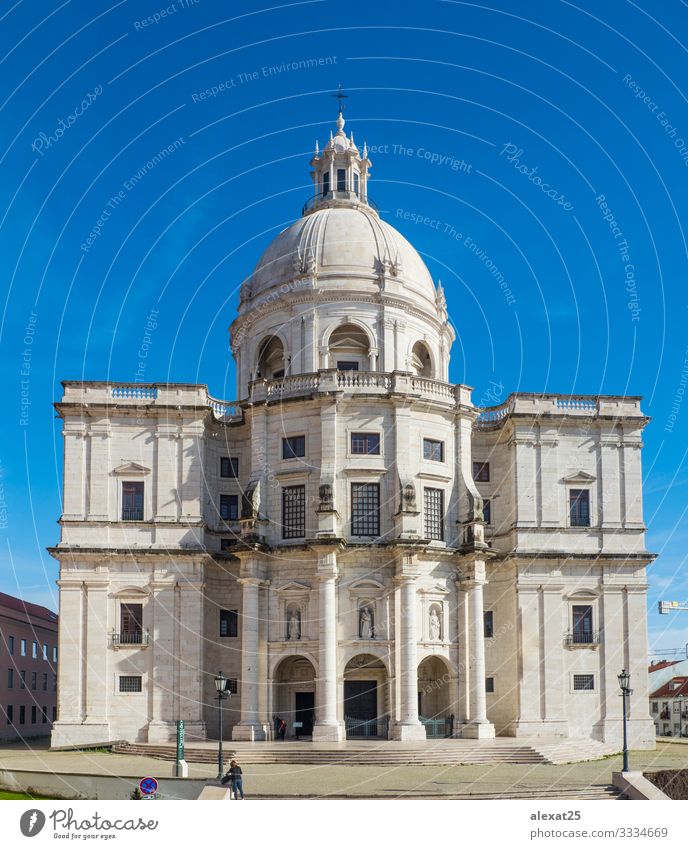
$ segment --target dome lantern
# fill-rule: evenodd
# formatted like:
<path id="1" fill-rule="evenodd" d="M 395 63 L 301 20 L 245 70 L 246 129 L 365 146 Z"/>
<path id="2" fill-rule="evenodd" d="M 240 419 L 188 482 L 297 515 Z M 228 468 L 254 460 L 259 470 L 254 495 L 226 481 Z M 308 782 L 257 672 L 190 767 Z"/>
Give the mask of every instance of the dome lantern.
<path id="1" fill-rule="evenodd" d="M 352 132 L 348 138 L 344 130 L 345 122 L 341 108 L 336 122 L 337 130 L 336 135 L 331 132 L 329 141 L 320 152 L 317 141 L 314 157 L 310 161 L 314 192 L 313 196 L 304 207 L 303 212 L 304 216 L 322 207 L 343 206 L 357 207 L 363 205 L 375 209 L 368 201 L 367 188 L 368 173 L 372 165 L 367 155 L 366 146 L 362 157 L 354 141 Z"/>

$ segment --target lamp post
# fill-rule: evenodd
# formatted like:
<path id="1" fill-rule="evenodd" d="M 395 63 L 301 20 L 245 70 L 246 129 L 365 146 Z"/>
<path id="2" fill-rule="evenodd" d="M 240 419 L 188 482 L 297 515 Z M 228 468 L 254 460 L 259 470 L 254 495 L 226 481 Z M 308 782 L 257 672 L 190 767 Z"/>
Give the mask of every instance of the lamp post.
<path id="1" fill-rule="evenodd" d="M 683 711 L 684 698 L 683 694 L 679 694 L 677 699 L 679 706 L 679 739 L 683 738 L 683 727 L 682 729 Z"/>
<path id="2" fill-rule="evenodd" d="M 218 762 L 218 780 L 222 779 L 224 772 L 223 749 L 223 722 L 222 703 L 227 694 L 228 679 L 220 671 L 214 679 L 215 687 L 217 692 L 219 707 L 219 739 Z"/>
<path id="3" fill-rule="evenodd" d="M 624 668 L 618 677 L 623 703 L 623 772 L 629 772 L 628 755 L 627 730 L 627 700 L 632 692 L 630 688 L 630 673 Z"/>

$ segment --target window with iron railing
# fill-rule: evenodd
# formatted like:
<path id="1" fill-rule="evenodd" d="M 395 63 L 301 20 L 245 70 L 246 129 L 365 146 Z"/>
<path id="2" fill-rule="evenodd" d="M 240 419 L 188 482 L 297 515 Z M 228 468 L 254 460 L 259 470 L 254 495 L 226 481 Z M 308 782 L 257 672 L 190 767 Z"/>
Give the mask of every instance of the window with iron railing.
<path id="1" fill-rule="evenodd" d="M 144 482 L 136 481 L 138 482 L 122 482 L 122 520 L 127 521 L 143 521 L 144 493 Z"/>

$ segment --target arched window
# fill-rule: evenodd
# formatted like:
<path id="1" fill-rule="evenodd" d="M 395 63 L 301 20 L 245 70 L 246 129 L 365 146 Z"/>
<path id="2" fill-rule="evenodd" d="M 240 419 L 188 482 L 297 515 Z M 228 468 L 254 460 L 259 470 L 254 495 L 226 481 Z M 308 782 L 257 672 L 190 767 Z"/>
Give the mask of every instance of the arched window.
<path id="1" fill-rule="evenodd" d="M 430 354 L 428 348 L 424 342 L 418 341 L 413 346 L 410 359 L 410 370 L 418 376 L 433 378 L 434 376 Z"/>
<path id="2" fill-rule="evenodd" d="M 285 364 L 284 349 L 281 341 L 278 337 L 272 336 L 266 339 L 260 346 L 256 374 L 256 378 L 276 378 L 283 377 L 285 373 Z"/>
<path id="3" fill-rule="evenodd" d="M 329 367 L 341 370 L 351 370 L 356 371 L 369 369 L 369 340 L 364 330 L 354 324 L 344 324 L 334 330 L 329 338 Z"/>

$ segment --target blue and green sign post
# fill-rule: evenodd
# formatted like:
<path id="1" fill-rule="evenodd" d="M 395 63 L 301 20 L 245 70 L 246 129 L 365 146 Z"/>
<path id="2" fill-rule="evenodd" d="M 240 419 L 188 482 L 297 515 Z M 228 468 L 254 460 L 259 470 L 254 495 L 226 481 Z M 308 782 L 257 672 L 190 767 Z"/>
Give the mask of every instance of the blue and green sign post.
<path id="1" fill-rule="evenodd" d="M 184 720 L 177 720 L 176 727 L 177 727 L 176 742 L 177 749 L 176 754 L 176 764 L 175 775 L 180 778 L 180 762 L 184 760 L 184 747 L 185 725 Z"/>

